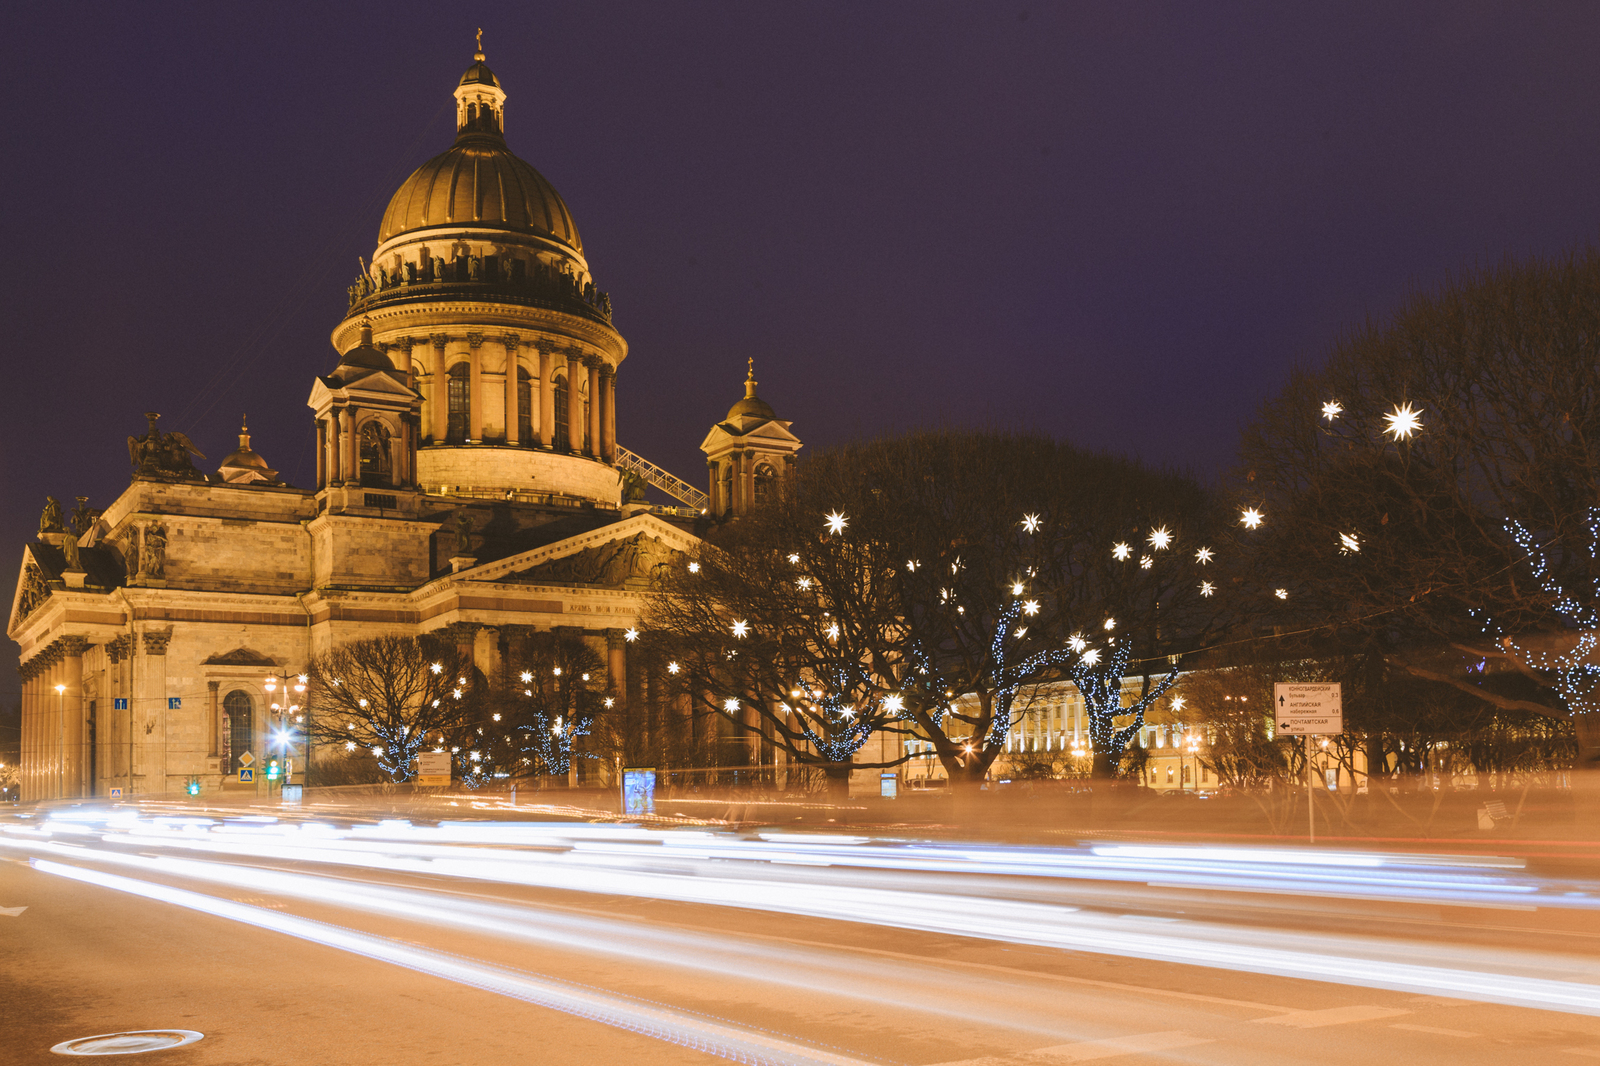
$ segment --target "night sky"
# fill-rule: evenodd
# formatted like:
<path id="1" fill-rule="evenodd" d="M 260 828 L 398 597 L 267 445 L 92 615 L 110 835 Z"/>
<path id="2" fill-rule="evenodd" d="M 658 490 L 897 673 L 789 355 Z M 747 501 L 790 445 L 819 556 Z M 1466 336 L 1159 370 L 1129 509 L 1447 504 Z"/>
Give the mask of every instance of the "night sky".
<path id="1" fill-rule="evenodd" d="M 129 483 L 125 437 L 143 432 L 146 409 L 194 439 L 216 469 L 247 410 L 256 448 L 294 485 L 314 482 L 310 384 L 337 361 L 328 339 L 390 195 L 414 168 L 452 143 L 454 88 L 481 24 L 488 61 L 507 91 L 507 141 L 563 194 L 630 349 L 617 388 L 620 443 L 698 484 L 705 478 L 698 442 L 741 394 L 746 357 L 754 356 L 761 392 L 810 447 L 928 424 L 1027 427 L 1213 477 L 1230 462 L 1239 428 L 1299 361 L 1315 361 L 1340 331 L 1394 309 L 1409 289 L 1503 255 L 1555 254 L 1594 239 L 1600 216 L 1600 5 L 1576 4 L 1288 4 L 618 3 L 410 4 L 36 4 L 9 8 L 0 45 L 3 204 L 4 540 L 16 551 L 33 533 L 46 493 L 105 506 Z M 0 703 L 16 698 L 15 660 L 0 667 Z"/>

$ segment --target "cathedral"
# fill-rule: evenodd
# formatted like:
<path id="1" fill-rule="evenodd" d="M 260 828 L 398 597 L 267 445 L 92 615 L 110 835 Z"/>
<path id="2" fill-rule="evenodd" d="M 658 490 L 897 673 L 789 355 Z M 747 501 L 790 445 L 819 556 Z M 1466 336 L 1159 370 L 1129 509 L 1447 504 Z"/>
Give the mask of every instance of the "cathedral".
<path id="1" fill-rule="evenodd" d="M 20 646 L 23 799 L 119 797 L 184 790 L 263 792 L 270 786 L 250 768 L 268 752 L 270 719 L 290 703 L 297 674 L 311 658 L 345 642 L 387 634 L 439 634 L 469 653 L 485 678 L 498 679 L 530 632 L 581 634 L 607 661 L 607 691 L 628 698 L 628 640 L 654 572 L 694 547 L 707 524 L 738 516 L 791 475 L 800 442 L 757 392 L 753 366 L 741 397 L 703 440 L 709 482 L 704 492 L 618 445 L 616 398 L 628 344 L 613 323 L 611 297 L 596 285 L 576 224 L 553 186 L 505 143 L 506 93 L 480 51 L 455 88 L 457 139 L 403 182 L 384 213 L 370 263 L 350 288 L 348 313 L 331 332 L 337 363 L 309 384 L 317 454 L 314 486 L 285 485 L 241 427 L 238 446 L 212 473 L 195 466 L 199 449 L 151 412 L 144 434 L 129 439 L 131 485 L 104 510 L 47 504 L 36 540 L 24 548 L 7 634 Z M 677 499 L 681 507 L 645 503 L 646 485 Z"/>

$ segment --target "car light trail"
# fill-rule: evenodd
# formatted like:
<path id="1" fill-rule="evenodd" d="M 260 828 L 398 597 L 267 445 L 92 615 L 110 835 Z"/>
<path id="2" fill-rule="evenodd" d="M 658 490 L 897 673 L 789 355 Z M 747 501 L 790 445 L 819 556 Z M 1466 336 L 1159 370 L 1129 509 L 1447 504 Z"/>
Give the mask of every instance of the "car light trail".
<path id="1" fill-rule="evenodd" d="M 33 859 L 30 864 L 40 871 L 225 918 L 379 960 L 735 1061 L 783 1066 L 871 1066 L 867 1061 L 810 1047 L 765 1034 L 738 1029 L 662 1007 L 421 948 L 319 922 L 164 885 L 43 859 Z"/>

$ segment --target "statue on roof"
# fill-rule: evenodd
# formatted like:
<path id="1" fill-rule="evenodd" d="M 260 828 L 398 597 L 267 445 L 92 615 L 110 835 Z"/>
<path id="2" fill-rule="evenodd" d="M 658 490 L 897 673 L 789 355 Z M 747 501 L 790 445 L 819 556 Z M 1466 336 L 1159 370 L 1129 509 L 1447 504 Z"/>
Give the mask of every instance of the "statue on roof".
<path id="1" fill-rule="evenodd" d="M 59 533 L 63 531 L 60 503 L 52 496 L 47 496 L 47 502 L 42 512 L 39 524 L 39 531 L 41 535 L 48 533 Z"/>
<path id="2" fill-rule="evenodd" d="M 176 431 L 163 434 L 156 426 L 160 413 L 146 412 L 150 430 L 144 437 L 128 437 L 129 454 L 135 477 L 155 476 L 204 481 L 206 476 L 193 465 L 192 457 L 206 458 L 184 434 Z"/>

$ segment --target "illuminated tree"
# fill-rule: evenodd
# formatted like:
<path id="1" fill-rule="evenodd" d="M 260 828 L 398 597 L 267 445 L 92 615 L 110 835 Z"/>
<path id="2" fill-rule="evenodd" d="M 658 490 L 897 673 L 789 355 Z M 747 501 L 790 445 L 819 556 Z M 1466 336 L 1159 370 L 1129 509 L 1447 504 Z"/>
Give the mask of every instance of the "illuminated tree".
<path id="1" fill-rule="evenodd" d="M 510 742 L 515 748 L 515 764 L 521 771 L 561 777 L 569 773 L 580 740 L 589 735 L 598 716 L 610 709 L 611 699 L 602 692 L 606 663 L 594 649 L 577 637 L 544 633 L 534 635 L 513 682 L 516 686 L 502 705 L 509 709 Z"/>
<path id="2" fill-rule="evenodd" d="M 1210 618 L 1195 569 L 1210 504 L 1192 481 L 1034 436 L 992 433 L 924 433 L 841 448 L 809 458 L 784 498 L 717 533 L 708 549 L 666 580 L 649 616 L 651 637 L 673 648 L 686 687 L 705 713 L 721 713 L 734 728 L 756 733 L 839 781 L 855 767 L 888 767 L 905 760 L 899 738 L 926 738 L 957 787 L 976 787 L 1005 746 L 1010 728 L 1048 685 L 1076 675 L 1098 692 L 1094 707 L 1106 720 L 1097 772 L 1113 773 L 1132 720 L 1167 686 L 1178 664 L 1168 659 L 1191 645 Z M 856 758 L 879 732 L 897 739 L 888 757 Z M 1124 677 L 1140 677 L 1144 695 L 1125 706 L 1120 701 Z M 1140 553 L 1116 550 L 1125 537 L 1139 541 Z"/>
<path id="3" fill-rule="evenodd" d="M 389 636 L 349 642 L 313 659 L 307 669 L 311 737 L 315 743 L 337 750 L 369 749 L 391 782 L 409 781 L 416 773 L 416 757 L 421 751 L 437 749 L 475 716 L 482 694 L 470 659 L 455 646 L 429 637 Z"/>

